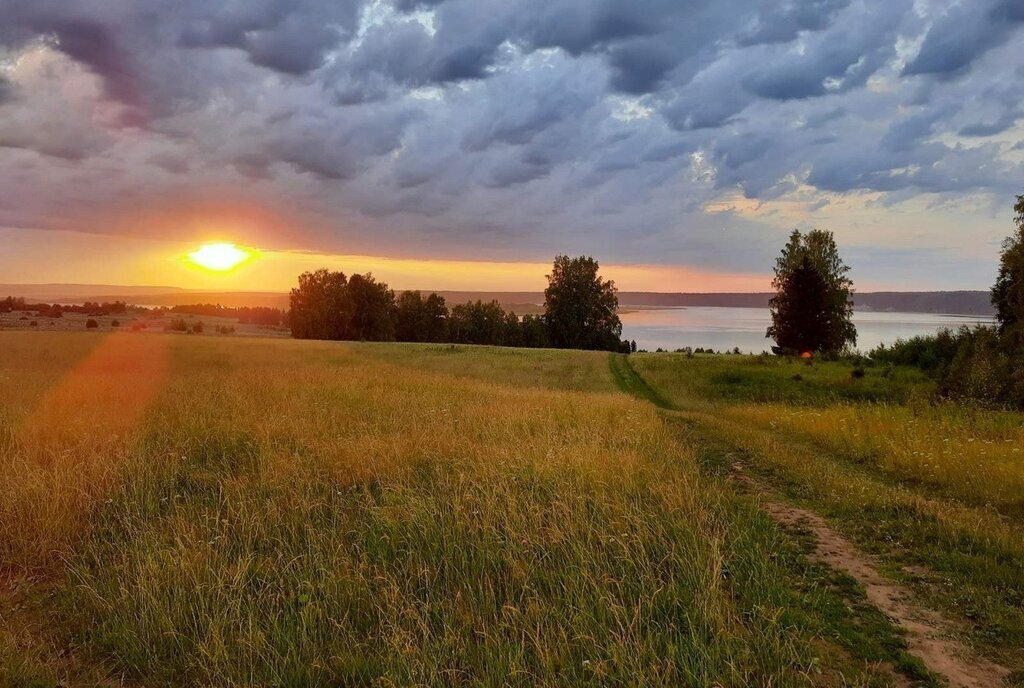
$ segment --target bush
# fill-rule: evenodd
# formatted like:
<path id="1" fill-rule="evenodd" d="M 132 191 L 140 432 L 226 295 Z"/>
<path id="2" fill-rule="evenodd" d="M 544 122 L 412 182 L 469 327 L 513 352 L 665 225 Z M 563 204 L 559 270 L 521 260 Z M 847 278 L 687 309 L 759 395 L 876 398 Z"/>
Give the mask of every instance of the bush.
<path id="1" fill-rule="evenodd" d="M 34 320 L 30 322 L 30 327 L 38 327 L 38 322 Z"/>
<path id="2" fill-rule="evenodd" d="M 865 377 L 866 371 L 863 365 L 858 364 L 853 367 L 851 374 L 852 379 L 861 379 Z"/>
<path id="3" fill-rule="evenodd" d="M 115 328 L 120 327 L 120 321 L 115 319 L 111 321 L 111 327 Z"/>
<path id="4" fill-rule="evenodd" d="M 139 320 L 137 320 L 132 322 L 131 326 L 131 330 L 138 331 L 146 328 L 146 324 Z"/>
<path id="5" fill-rule="evenodd" d="M 196 333 L 202 333 L 204 328 L 203 323 L 201 322 L 197 322 L 192 325 L 191 332 Z"/>
<path id="6" fill-rule="evenodd" d="M 187 323 L 184 319 L 179 318 L 171 321 L 165 326 L 165 331 L 180 332 L 189 332 L 189 327 Z"/>
<path id="7" fill-rule="evenodd" d="M 99 327 L 99 326 L 98 322 L 94 319 L 88 319 L 86 323 L 86 328 L 91 329 L 95 329 Z"/>
<path id="8" fill-rule="evenodd" d="M 971 330 L 965 326 L 954 332 L 948 329 L 941 330 L 935 335 L 914 337 L 908 340 L 899 339 L 889 348 L 883 344 L 869 353 L 870 360 L 894 365 L 902 365 L 915 367 L 936 377 L 941 377 L 956 356 L 962 342 L 971 337 Z"/>
<path id="9" fill-rule="evenodd" d="M 1001 336 L 994 328 L 977 328 L 961 338 L 955 356 L 940 380 L 938 391 L 940 395 L 950 399 L 974 403 L 983 407 L 1024 409 L 1024 329 L 1017 327 L 1009 330 Z"/>

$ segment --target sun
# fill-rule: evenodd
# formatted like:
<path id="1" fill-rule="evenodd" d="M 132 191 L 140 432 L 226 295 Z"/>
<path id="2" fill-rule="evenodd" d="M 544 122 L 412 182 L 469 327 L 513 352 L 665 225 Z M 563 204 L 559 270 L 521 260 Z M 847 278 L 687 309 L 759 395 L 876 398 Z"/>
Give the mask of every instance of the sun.
<path id="1" fill-rule="evenodd" d="M 253 257 L 254 253 L 251 249 L 240 247 L 232 243 L 220 242 L 204 244 L 194 251 L 188 253 L 189 262 L 209 270 L 219 272 L 228 272 Z"/>

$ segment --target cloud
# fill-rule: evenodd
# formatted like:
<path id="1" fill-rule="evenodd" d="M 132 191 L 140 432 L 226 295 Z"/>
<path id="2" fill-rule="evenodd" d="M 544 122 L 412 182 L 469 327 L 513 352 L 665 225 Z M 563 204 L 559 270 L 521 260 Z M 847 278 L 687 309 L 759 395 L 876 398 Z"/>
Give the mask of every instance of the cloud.
<path id="1" fill-rule="evenodd" d="M 0 223 L 159 234 L 180 231 L 173 222 L 137 221 L 140 207 L 251 207 L 281 220 L 277 231 L 312 249 L 500 257 L 543 257 L 552 251 L 596 247 L 615 260 L 704 262 L 713 267 L 753 268 L 791 222 L 791 216 L 764 208 L 797 207 L 807 214 L 832 213 L 870 197 L 878 210 L 936 196 L 944 203 L 980 193 L 993 200 L 1012 195 L 1023 166 L 1005 138 L 1018 139 L 1024 65 L 1018 49 L 1024 15 L 1018 0 L 949 4 L 852 0 L 679 2 L 675 0 L 279 0 L 216 3 L 200 0 L 137 0 L 118 4 L 81 0 L 0 0 L 0 48 L 7 68 L 0 77 Z M 720 247 L 725 236 L 744 242 L 732 255 Z M 710 213 L 705 208 L 735 198 L 733 210 Z"/>
<path id="2" fill-rule="evenodd" d="M 919 54 L 904 68 L 904 75 L 950 75 L 966 69 L 975 59 L 1008 40 L 1019 24 L 1024 21 L 1024 6 L 1017 0 L 991 0 L 987 1 L 955 4 L 945 13 L 937 18 L 925 36 Z"/>

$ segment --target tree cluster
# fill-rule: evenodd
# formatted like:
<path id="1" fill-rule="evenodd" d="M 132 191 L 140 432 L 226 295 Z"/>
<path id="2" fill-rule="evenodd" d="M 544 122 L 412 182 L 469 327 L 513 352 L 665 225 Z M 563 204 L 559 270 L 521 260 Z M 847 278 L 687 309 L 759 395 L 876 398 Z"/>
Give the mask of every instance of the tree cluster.
<path id="1" fill-rule="evenodd" d="M 1024 196 L 1017 196 L 1014 211 L 1015 230 L 1004 243 L 996 282 L 991 291 L 992 303 L 995 308 L 997 325 L 993 327 L 961 328 L 957 332 L 943 331 L 932 337 L 920 337 L 898 342 L 891 347 L 881 347 L 870 354 L 872 358 L 896 364 L 913 365 L 934 376 L 938 382 L 938 393 L 942 397 L 992 408 L 1012 408 L 1024 410 Z"/>
<path id="2" fill-rule="evenodd" d="M 477 301 L 448 307 L 443 297 L 433 293 L 424 296 L 420 291 L 395 292 L 369 274 L 350 276 L 324 269 L 300 275 L 298 287 L 291 291 L 289 321 L 293 337 L 308 339 L 457 343 L 541 348 L 546 347 L 629 351 L 629 346 L 620 340 L 622 326 L 617 315 L 618 302 L 614 283 L 600 278 L 598 262 L 588 257 L 571 258 L 559 255 L 555 260 L 545 297 L 544 315 L 528 314 L 522 317 L 506 311 L 495 301 Z"/>
<path id="3" fill-rule="evenodd" d="M 251 307 L 228 307 L 217 304 L 190 304 L 188 305 L 177 305 L 170 308 L 168 312 L 201 316 L 236 318 L 240 324 L 251 324 L 270 327 L 278 327 L 286 323 L 286 313 L 282 309 L 261 306 Z"/>
<path id="4" fill-rule="evenodd" d="M 33 312 L 43 317 L 60 318 L 65 312 L 83 314 L 93 316 L 104 316 L 114 314 L 122 314 L 127 312 L 128 305 L 121 301 L 97 303 L 88 301 L 81 304 L 69 305 L 42 303 L 30 303 L 23 297 L 13 297 L 9 296 L 0 300 L 0 314 L 14 311 Z"/>

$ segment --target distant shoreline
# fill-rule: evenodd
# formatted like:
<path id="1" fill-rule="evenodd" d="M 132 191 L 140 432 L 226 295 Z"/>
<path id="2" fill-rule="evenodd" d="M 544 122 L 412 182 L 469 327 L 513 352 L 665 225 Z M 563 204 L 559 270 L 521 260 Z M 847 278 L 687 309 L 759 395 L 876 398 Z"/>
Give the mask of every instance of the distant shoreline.
<path id="1" fill-rule="evenodd" d="M 163 287 L 119 287 L 108 285 L 66 285 L 56 284 L 34 285 L 0 284 L 0 298 L 7 296 L 22 296 L 31 301 L 66 304 L 80 304 L 85 301 L 102 302 L 123 301 L 127 303 L 154 306 L 192 305 L 202 303 L 219 304 L 228 307 L 263 306 L 287 309 L 289 296 L 287 292 L 245 292 L 188 290 Z M 973 317 L 994 315 L 988 291 L 972 291 L 882 292 L 863 292 L 854 295 L 856 311 L 920 313 Z M 768 292 L 655 292 L 619 291 L 620 313 L 642 310 L 664 310 L 694 307 L 767 308 L 772 294 Z M 541 312 L 544 296 L 541 291 L 468 291 L 420 289 L 424 293 L 437 293 L 450 304 L 496 300 L 506 309 L 522 314 Z"/>

